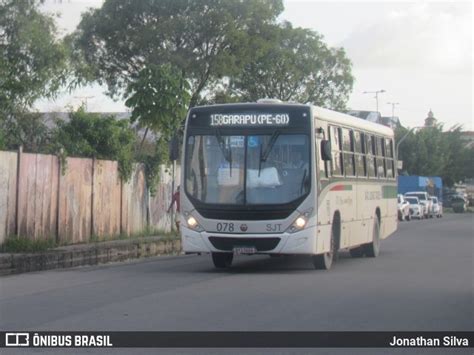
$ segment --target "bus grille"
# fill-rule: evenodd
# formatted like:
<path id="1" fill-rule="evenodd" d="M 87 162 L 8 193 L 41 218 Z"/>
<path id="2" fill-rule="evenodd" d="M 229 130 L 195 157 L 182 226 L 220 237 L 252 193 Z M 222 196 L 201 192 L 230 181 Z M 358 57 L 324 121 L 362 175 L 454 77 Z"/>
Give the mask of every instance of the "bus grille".
<path id="1" fill-rule="evenodd" d="M 234 247 L 245 246 L 251 247 L 255 247 L 259 251 L 266 251 L 273 250 L 277 246 L 281 239 L 276 237 L 272 238 L 242 238 L 220 237 L 214 237 L 210 236 L 209 239 L 213 246 L 217 249 L 225 251 L 232 251 Z"/>

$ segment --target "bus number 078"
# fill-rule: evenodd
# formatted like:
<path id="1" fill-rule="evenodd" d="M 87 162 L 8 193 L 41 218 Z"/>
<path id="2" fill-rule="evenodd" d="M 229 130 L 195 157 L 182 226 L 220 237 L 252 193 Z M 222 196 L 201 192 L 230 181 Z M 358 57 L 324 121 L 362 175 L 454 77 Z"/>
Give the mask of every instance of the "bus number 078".
<path id="1" fill-rule="evenodd" d="M 220 232 L 233 232 L 234 230 L 234 223 L 217 223 L 217 231 Z"/>

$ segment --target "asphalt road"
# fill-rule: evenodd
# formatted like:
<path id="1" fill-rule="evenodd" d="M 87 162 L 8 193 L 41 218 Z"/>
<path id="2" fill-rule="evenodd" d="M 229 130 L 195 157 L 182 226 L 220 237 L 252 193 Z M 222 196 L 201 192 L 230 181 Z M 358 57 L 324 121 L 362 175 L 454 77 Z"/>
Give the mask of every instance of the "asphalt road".
<path id="1" fill-rule="evenodd" d="M 380 256 L 374 259 L 369 258 L 353 259 L 344 251 L 330 272 L 313 270 L 309 257 L 294 257 L 242 256 L 235 259 L 232 269 L 223 271 L 214 269 L 209 256 L 161 257 L 126 263 L 7 276 L 0 279 L 0 328 L 22 330 L 263 330 L 390 330 L 399 331 L 474 330 L 474 215 L 447 215 L 441 219 L 405 222 L 400 223 L 398 231 L 382 243 Z"/>

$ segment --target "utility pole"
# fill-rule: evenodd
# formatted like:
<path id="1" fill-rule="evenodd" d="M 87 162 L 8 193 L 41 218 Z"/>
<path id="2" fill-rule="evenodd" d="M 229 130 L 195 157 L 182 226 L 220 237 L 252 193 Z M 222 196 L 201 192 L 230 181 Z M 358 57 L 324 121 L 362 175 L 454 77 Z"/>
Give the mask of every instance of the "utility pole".
<path id="1" fill-rule="evenodd" d="M 394 114 L 395 108 L 395 106 L 401 104 L 397 102 L 389 102 L 386 104 L 392 105 L 392 122 L 395 116 Z"/>
<path id="2" fill-rule="evenodd" d="M 387 92 L 383 89 L 379 90 L 373 91 L 364 91 L 363 94 L 375 94 L 376 104 L 376 112 L 379 112 L 378 105 L 378 96 L 380 93 L 384 93 Z"/>

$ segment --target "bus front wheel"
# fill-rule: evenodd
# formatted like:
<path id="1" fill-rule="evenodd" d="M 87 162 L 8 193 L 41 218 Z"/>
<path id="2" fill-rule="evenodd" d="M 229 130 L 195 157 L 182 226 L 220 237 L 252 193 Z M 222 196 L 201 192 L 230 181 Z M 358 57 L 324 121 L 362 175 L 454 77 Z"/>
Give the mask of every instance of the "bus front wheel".
<path id="1" fill-rule="evenodd" d="M 330 246 L 329 251 L 325 253 L 312 256 L 312 260 L 314 268 L 320 270 L 329 270 L 337 257 L 337 244 L 335 238 L 334 223 L 331 231 L 330 242 Z M 340 228 L 337 225 L 336 228 Z"/>
<path id="2" fill-rule="evenodd" d="M 212 259 L 215 267 L 218 268 L 226 268 L 231 266 L 232 264 L 233 258 L 233 254 L 231 253 L 223 253 L 213 252 L 212 255 Z"/>
<path id="3" fill-rule="evenodd" d="M 377 214 L 374 219 L 374 224 L 372 238 L 372 242 L 365 245 L 364 246 L 364 252 L 367 257 L 376 257 L 379 255 L 380 247 L 380 224 Z"/>

